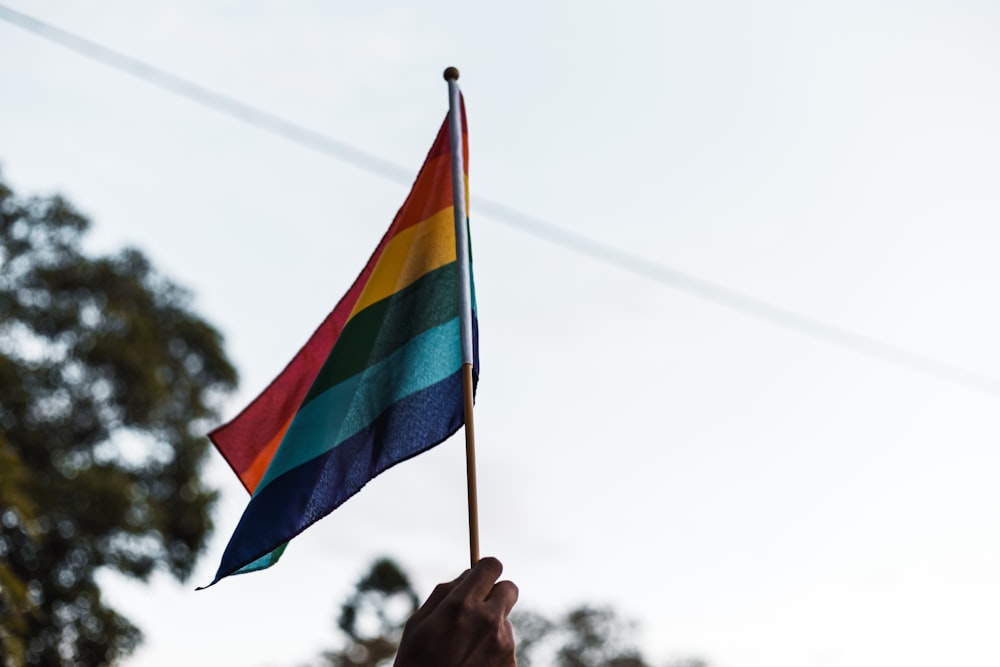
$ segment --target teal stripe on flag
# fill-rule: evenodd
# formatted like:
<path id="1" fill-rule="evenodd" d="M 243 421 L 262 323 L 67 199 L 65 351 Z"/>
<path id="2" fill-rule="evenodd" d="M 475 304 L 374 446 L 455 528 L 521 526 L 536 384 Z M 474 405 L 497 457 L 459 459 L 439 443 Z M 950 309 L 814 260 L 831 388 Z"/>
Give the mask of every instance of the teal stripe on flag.
<path id="1" fill-rule="evenodd" d="M 244 574 L 268 568 L 277 562 L 280 558 L 288 544 L 286 541 L 270 552 L 237 570 L 232 574 Z"/>
<path id="2" fill-rule="evenodd" d="M 297 413 L 254 494 L 258 495 L 267 485 L 282 474 L 305 462 L 323 454 L 370 424 L 391 405 L 409 395 L 433 385 L 460 369 L 461 359 L 458 316 L 417 336 L 380 362 L 328 389 L 314 398 Z"/>

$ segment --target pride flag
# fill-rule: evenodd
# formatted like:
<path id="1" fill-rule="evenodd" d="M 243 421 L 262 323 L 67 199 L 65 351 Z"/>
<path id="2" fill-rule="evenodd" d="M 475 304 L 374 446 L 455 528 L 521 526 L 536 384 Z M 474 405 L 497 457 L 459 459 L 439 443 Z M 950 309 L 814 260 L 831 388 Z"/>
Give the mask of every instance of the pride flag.
<path id="1" fill-rule="evenodd" d="M 213 584 L 227 575 L 263 569 L 277 561 L 289 540 L 343 503 L 379 473 L 442 442 L 463 425 L 462 365 L 450 123 L 446 118 L 403 206 L 353 285 L 283 372 L 236 418 L 208 435 L 252 496 L 226 549 Z M 473 299 L 473 379 L 478 380 L 478 337 Z M 466 124 L 463 106 L 461 116 L 466 198 L 468 202 Z"/>

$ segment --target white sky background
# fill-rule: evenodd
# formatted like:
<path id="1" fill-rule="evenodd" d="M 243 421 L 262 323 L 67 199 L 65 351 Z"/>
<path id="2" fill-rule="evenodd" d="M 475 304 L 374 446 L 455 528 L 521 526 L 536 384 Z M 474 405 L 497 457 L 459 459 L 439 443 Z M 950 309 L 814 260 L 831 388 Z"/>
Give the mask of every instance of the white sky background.
<path id="1" fill-rule="evenodd" d="M 5 0 L 5 4 L 417 171 L 447 109 L 443 67 L 459 66 L 470 120 L 472 223 L 481 329 L 482 373 L 477 412 L 483 552 L 499 556 L 522 591 L 521 606 L 555 613 L 581 601 L 609 602 L 642 622 L 644 645 L 656 660 L 694 653 L 721 667 L 1000 665 L 1000 557 L 999 398 L 819 342 L 538 240 L 476 212 L 476 197 L 488 197 L 615 247 L 814 318 L 995 377 L 1000 376 L 1000 262 L 1000 78 L 1000 5 L 974 1 L 617 3 L 390 3 Z M 197 310 L 221 329 L 243 382 L 226 409 L 230 418 L 275 376 L 348 287 L 406 195 L 405 188 L 178 98 L 0 22 L 0 166 L 19 195 L 63 193 L 94 221 L 93 249 L 138 245 L 172 278 L 195 291 Z M 107 578 L 109 599 L 146 632 L 147 642 L 127 665 L 294 665 L 332 645 L 336 608 L 375 555 L 394 555 L 414 575 L 422 595 L 467 565 L 463 446 L 460 437 L 395 469 L 294 541 L 278 567 L 194 593 L 210 579 L 247 498 L 219 457 L 208 472 L 222 491 L 216 533 L 191 582 L 158 577 L 150 588 Z"/>

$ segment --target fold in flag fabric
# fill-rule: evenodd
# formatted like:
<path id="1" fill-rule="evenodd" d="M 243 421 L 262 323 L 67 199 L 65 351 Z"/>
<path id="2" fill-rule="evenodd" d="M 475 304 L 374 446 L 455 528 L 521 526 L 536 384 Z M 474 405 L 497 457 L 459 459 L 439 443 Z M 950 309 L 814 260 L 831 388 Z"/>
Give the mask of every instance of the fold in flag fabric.
<path id="1" fill-rule="evenodd" d="M 283 372 L 236 418 L 208 435 L 252 496 L 229 542 L 212 585 L 228 575 L 267 568 L 277 561 L 289 540 L 340 505 L 381 472 L 440 443 L 458 430 L 464 421 L 460 345 L 458 279 L 449 122 L 446 118 L 403 206 L 353 285 Z M 473 379 L 478 381 L 478 328 L 473 305 Z M 466 128 L 463 104 L 462 126 L 466 197 L 468 202 Z"/>

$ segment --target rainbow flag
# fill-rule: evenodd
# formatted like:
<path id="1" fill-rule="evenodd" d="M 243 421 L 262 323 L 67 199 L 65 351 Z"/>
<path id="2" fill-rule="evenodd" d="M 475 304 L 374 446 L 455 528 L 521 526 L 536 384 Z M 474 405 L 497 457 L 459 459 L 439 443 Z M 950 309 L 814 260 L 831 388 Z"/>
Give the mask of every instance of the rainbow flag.
<path id="1" fill-rule="evenodd" d="M 227 575 L 263 569 L 276 562 L 290 539 L 346 501 L 379 473 L 444 441 L 463 424 L 458 282 L 450 129 L 446 118 L 403 206 L 353 285 L 283 372 L 236 418 L 208 435 L 252 496 L 226 549 L 212 585 Z M 473 304 L 473 378 L 478 381 L 478 335 Z M 461 114 L 466 198 L 468 202 L 466 122 L 463 105 Z"/>

